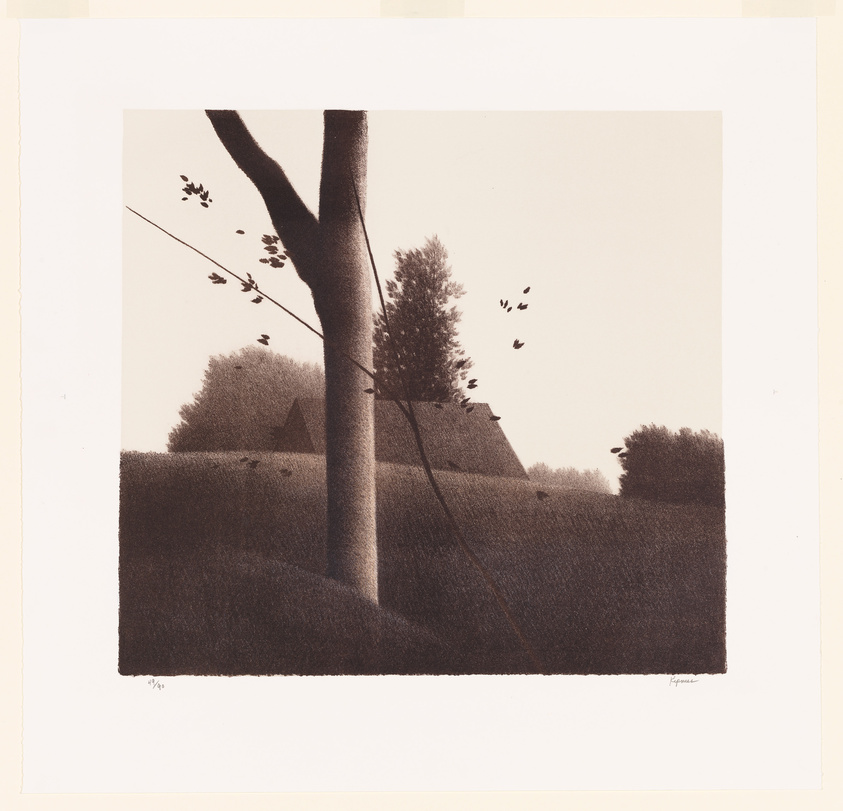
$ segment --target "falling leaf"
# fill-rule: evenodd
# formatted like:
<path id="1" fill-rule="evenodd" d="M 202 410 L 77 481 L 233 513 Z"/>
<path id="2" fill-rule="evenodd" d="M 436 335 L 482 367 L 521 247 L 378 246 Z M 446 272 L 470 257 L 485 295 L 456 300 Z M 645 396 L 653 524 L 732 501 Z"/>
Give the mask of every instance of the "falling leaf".
<path id="1" fill-rule="evenodd" d="M 240 370 L 243 368 L 242 365 L 235 365 L 233 369 Z"/>
<path id="2" fill-rule="evenodd" d="M 527 309 L 529 305 L 528 304 L 520 303 L 519 303 L 517 307 L 517 309 L 521 310 L 525 310 Z"/>
<path id="3" fill-rule="evenodd" d="M 261 334 L 261 337 L 265 339 L 269 339 L 271 337 L 267 334 Z"/>
<path id="4" fill-rule="evenodd" d="M 187 177 L 183 175 L 180 175 L 180 179 L 185 182 L 189 182 Z"/>
<path id="5" fill-rule="evenodd" d="M 618 457 L 623 458 L 627 457 L 628 455 L 628 453 L 627 452 L 623 452 L 618 454 Z"/>
<path id="6" fill-rule="evenodd" d="M 293 475 L 293 471 L 289 469 L 283 468 L 280 472 L 283 477 L 290 477 Z"/>
<path id="7" fill-rule="evenodd" d="M 188 198 L 186 197 L 181 198 L 182 201 L 186 201 Z"/>
<path id="8" fill-rule="evenodd" d="M 470 413 L 474 410 L 474 406 L 471 406 L 466 409 L 466 413 Z"/>
<path id="9" fill-rule="evenodd" d="M 434 407 L 438 409 L 443 409 L 444 407 L 442 403 L 440 403 L 436 402 L 435 404 L 434 402 Z"/>
<path id="10" fill-rule="evenodd" d="M 529 286 L 523 290 L 523 294 L 528 294 L 530 291 L 531 287 Z"/>
<path id="11" fill-rule="evenodd" d="M 270 245 L 274 242 L 272 236 L 264 234 L 262 237 L 262 242 L 266 245 Z"/>
<path id="12" fill-rule="evenodd" d="M 524 342 L 522 342 L 517 339 L 513 342 L 513 348 L 518 349 L 520 349 L 524 344 Z"/>
<path id="13" fill-rule="evenodd" d="M 260 304 L 263 300 L 263 297 L 259 296 L 251 300 L 252 303 Z"/>
<path id="14" fill-rule="evenodd" d="M 372 388 L 366 388 L 365 390 L 364 388 L 364 393 L 370 394 L 374 394 L 375 392 L 376 391 Z"/>
<path id="15" fill-rule="evenodd" d="M 255 469 L 260 462 L 259 460 L 253 460 L 249 462 L 249 467 L 253 469 Z"/>
<path id="16" fill-rule="evenodd" d="M 238 229 L 235 233 L 242 235 L 245 233 L 244 230 Z"/>
<path id="17" fill-rule="evenodd" d="M 511 312 L 512 308 L 511 306 L 509 307 L 508 307 L 506 311 L 507 313 Z"/>
<path id="18" fill-rule="evenodd" d="M 204 201 L 200 203 L 201 206 L 207 208 L 209 207 L 207 202 L 204 202 Z"/>
<path id="19" fill-rule="evenodd" d="M 268 340 L 263 338 L 260 338 L 256 340 L 260 343 L 266 346 L 268 346 Z"/>
<path id="20" fill-rule="evenodd" d="M 539 490 L 536 493 L 537 498 L 541 501 L 542 501 L 549 497 L 549 495 L 547 492 Z"/>
<path id="21" fill-rule="evenodd" d="M 241 463 L 244 462 L 248 461 L 249 457 L 244 457 L 239 460 Z"/>
<path id="22" fill-rule="evenodd" d="M 454 462 L 450 460 L 447 460 L 447 464 L 448 464 L 450 468 L 456 471 L 461 471 L 462 469 L 459 465 Z"/>
<path id="23" fill-rule="evenodd" d="M 616 447 L 612 448 L 610 452 L 614 454 L 616 454 L 620 452 L 623 449 L 622 446 L 620 447 Z"/>
<path id="24" fill-rule="evenodd" d="M 490 421 L 498 421 L 502 418 L 500 416 L 492 415 L 489 417 Z"/>
<path id="25" fill-rule="evenodd" d="M 270 263 L 270 259 L 263 257 L 259 259 L 259 262 L 266 264 L 266 263 Z"/>

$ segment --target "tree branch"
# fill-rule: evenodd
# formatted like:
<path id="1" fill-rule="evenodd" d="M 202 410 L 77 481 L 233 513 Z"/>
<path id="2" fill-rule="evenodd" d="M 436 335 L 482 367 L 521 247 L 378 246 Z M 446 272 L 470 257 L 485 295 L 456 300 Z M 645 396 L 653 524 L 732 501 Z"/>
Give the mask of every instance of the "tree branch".
<path id="1" fill-rule="evenodd" d="M 312 290 L 318 279 L 318 221 L 296 192 L 280 165 L 266 154 L 247 129 L 239 114 L 232 110 L 205 110 L 207 115 L 219 139 L 237 165 L 253 183 L 263 198 L 274 227 L 294 265 L 299 276 Z"/>

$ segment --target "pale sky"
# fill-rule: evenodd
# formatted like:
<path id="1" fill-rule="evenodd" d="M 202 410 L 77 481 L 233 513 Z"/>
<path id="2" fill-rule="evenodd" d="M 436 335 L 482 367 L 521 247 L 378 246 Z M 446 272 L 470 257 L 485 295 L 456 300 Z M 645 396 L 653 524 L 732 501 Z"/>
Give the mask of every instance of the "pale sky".
<path id="1" fill-rule="evenodd" d="M 608 450 L 643 423 L 721 431 L 721 115 L 713 112 L 548 112 L 480 113 L 372 112 L 369 116 L 368 230 L 381 277 L 392 274 L 394 249 L 420 247 L 428 235 L 437 234 L 449 252 L 454 280 L 462 284 L 460 337 L 479 383 L 474 400 L 489 403 L 525 467 L 542 460 L 552 467 L 599 468 L 614 485 L 620 468 Z M 271 334 L 270 348 L 300 360 L 321 361 L 321 342 L 270 304 L 253 305 L 235 282 L 213 286 L 207 277 L 216 268 L 128 212 L 124 216 L 123 339 L 123 448 L 162 451 L 182 405 L 200 389 L 209 356 L 253 345 L 261 332 Z M 125 113 L 124 203 L 242 275 L 249 270 L 265 289 L 318 328 L 309 293 L 290 266 L 277 271 L 260 264 L 260 235 L 273 230 L 258 193 L 223 149 L 203 112 L 135 111 Z M 242 112 L 254 137 L 283 167 L 311 211 L 317 212 L 322 113 Z M 204 210 L 195 198 L 181 202 L 181 173 L 210 190 L 213 204 Z M 527 311 L 501 312 L 500 298 L 529 303 Z"/>

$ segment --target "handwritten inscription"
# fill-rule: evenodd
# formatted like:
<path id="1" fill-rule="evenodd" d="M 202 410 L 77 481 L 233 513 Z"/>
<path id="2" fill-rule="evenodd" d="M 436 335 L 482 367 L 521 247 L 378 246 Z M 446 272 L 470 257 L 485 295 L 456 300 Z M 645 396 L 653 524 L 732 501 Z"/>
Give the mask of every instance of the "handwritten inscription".
<path id="1" fill-rule="evenodd" d="M 677 687 L 681 684 L 694 684 L 699 682 L 701 680 L 692 678 L 681 678 L 674 676 L 670 676 L 670 686 L 675 686 Z"/>
<path id="2" fill-rule="evenodd" d="M 153 691 L 159 691 L 164 689 L 164 683 L 159 680 L 155 678 L 150 678 L 147 683 Z"/>

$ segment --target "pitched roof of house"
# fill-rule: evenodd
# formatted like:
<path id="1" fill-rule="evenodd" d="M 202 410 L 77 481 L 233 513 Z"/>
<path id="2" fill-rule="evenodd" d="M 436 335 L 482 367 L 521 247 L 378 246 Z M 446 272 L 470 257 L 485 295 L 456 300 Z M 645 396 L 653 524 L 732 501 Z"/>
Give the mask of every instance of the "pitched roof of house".
<path id="1" fill-rule="evenodd" d="M 487 403 L 475 403 L 471 413 L 454 403 L 437 404 L 417 401 L 413 407 L 429 462 L 434 469 L 453 470 L 496 476 L 527 478 L 527 474 L 497 421 L 491 421 L 492 412 Z M 380 461 L 412 465 L 421 464 L 413 432 L 398 406 L 390 400 L 375 400 L 375 419 L 376 458 Z M 277 450 L 325 454 L 325 399 L 299 398 L 294 402 L 280 436 Z"/>

